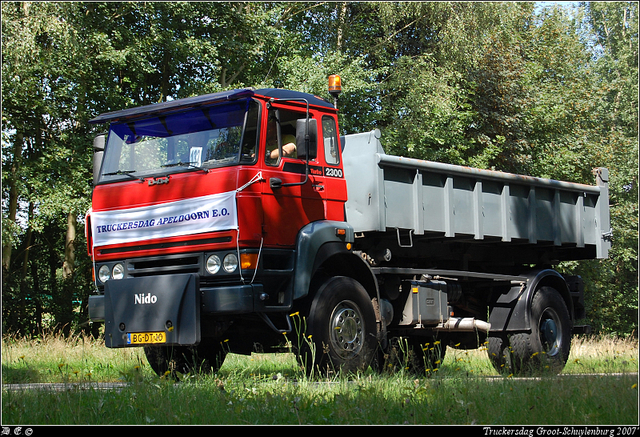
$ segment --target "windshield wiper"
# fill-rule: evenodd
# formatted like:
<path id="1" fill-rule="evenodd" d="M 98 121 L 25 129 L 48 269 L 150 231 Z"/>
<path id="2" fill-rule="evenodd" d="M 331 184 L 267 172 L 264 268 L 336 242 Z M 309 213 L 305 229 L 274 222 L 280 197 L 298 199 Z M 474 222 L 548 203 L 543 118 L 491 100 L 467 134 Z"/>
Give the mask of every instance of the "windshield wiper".
<path id="1" fill-rule="evenodd" d="M 190 162 L 186 162 L 178 161 L 180 162 L 163 165 L 161 166 L 167 168 L 168 167 L 185 166 L 192 167 L 205 172 L 206 173 L 210 172 L 209 171 L 208 169 L 195 165 Z"/>
<path id="2" fill-rule="evenodd" d="M 136 172 L 136 170 L 116 170 L 118 171 L 108 173 L 104 173 L 101 175 L 106 176 L 124 175 L 136 180 L 140 180 L 138 181 L 144 182 L 145 180 L 144 178 L 133 176 L 135 175 L 131 174 Z"/>

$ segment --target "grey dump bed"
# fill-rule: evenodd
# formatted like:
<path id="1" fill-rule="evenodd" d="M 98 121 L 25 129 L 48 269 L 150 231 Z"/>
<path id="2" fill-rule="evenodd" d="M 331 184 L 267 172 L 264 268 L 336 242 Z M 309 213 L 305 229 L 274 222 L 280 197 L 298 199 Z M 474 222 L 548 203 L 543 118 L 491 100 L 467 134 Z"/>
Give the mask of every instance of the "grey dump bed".
<path id="1" fill-rule="evenodd" d="M 408 239 L 424 237 L 440 238 L 445 241 L 472 240 L 483 243 L 533 245 L 542 245 L 573 250 L 573 254 L 564 259 L 605 258 L 610 247 L 610 227 L 608 197 L 608 171 L 603 168 L 597 169 L 597 186 L 564 182 L 394 156 L 385 154 L 379 140 L 380 133 L 376 130 L 366 133 L 343 136 L 343 150 L 344 169 L 348 187 L 347 220 L 357 233 L 393 232 Z"/>

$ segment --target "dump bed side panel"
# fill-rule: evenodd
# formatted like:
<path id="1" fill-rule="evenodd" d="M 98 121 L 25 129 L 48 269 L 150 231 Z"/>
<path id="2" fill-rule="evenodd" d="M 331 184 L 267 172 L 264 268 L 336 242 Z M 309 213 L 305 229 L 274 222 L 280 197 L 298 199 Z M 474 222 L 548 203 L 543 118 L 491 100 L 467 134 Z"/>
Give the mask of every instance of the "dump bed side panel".
<path id="1" fill-rule="evenodd" d="M 585 185 L 393 156 L 385 154 L 379 140 L 379 131 L 345 136 L 343 158 L 348 188 L 347 219 L 357 232 L 384 232 L 400 230 L 411 231 L 415 236 L 428 235 L 441 236 L 447 239 L 472 239 L 485 242 L 541 244 L 581 248 L 593 245 L 597 258 L 605 258 L 611 244 L 605 236 L 610 230 L 606 169 L 599 169 L 598 186 Z"/>

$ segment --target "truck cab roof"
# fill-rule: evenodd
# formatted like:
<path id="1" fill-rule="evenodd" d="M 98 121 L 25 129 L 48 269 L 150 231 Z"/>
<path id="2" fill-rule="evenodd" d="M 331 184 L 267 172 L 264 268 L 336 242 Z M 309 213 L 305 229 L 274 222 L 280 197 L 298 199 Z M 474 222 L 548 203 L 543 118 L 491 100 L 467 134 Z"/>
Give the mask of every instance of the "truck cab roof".
<path id="1" fill-rule="evenodd" d="M 335 109 L 334 105 L 317 96 L 301 92 L 289 90 L 272 88 L 268 88 L 256 90 L 252 88 L 244 88 L 235 90 L 218 92 L 204 95 L 180 99 L 159 103 L 104 113 L 90 120 L 89 123 L 95 124 L 116 121 L 120 122 L 166 113 L 178 112 L 199 107 L 209 106 L 229 101 L 237 100 L 245 98 L 260 97 L 268 99 L 306 99 L 309 103 L 309 105 Z"/>

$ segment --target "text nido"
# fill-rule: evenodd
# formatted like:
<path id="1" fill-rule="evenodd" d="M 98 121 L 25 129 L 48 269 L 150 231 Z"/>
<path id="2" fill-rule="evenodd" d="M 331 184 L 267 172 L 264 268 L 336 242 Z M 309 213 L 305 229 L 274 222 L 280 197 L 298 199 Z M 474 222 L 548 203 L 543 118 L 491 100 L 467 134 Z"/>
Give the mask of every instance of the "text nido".
<path id="1" fill-rule="evenodd" d="M 143 293 L 137 293 L 139 294 L 134 295 L 134 304 L 155 304 L 157 301 L 157 296 L 150 294 L 152 293 L 147 293 L 146 295 Z"/>

